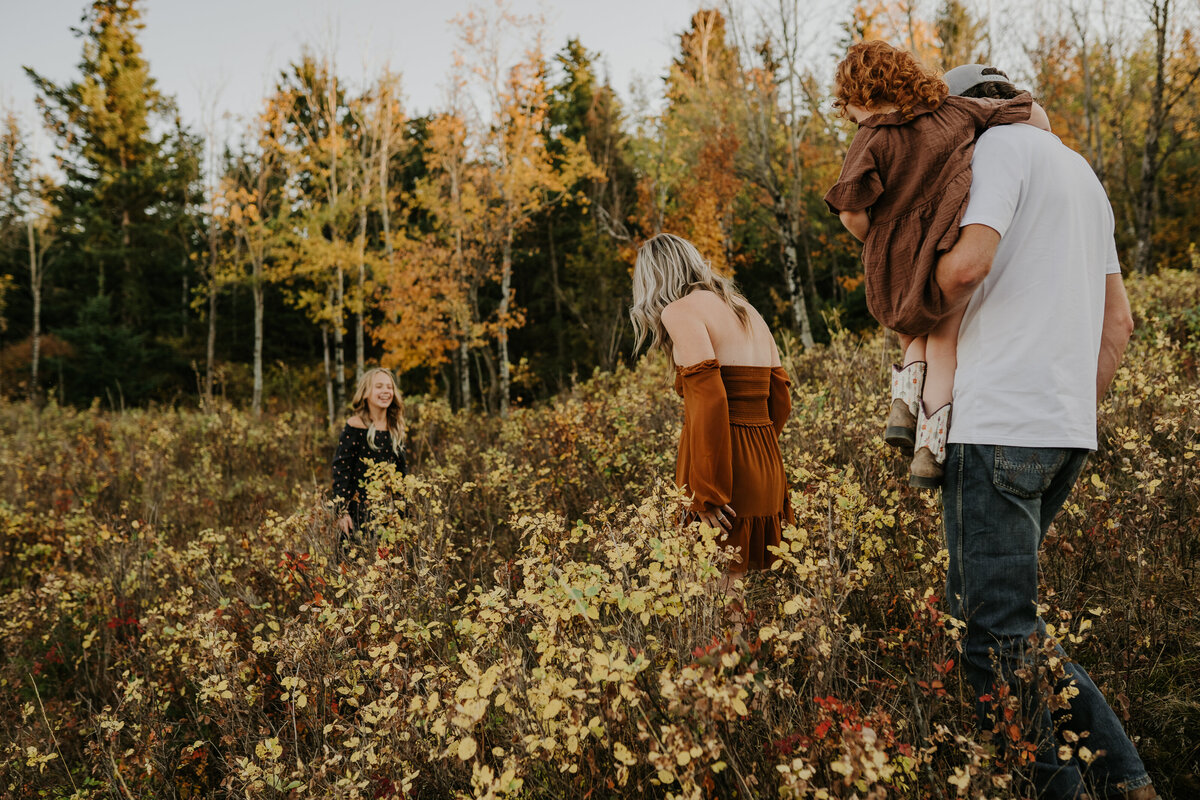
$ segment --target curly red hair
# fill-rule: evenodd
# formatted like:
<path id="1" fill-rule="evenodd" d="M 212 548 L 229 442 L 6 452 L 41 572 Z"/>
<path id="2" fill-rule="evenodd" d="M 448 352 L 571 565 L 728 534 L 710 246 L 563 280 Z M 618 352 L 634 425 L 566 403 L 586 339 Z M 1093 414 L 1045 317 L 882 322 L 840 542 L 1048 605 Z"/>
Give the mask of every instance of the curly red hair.
<path id="1" fill-rule="evenodd" d="M 858 43 L 850 47 L 846 56 L 838 66 L 835 81 L 835 106 L 845 115 L 845 106 L 852 104 L 870 111 L 886 105 L 895 105 L 905 119 L 910 118 L 918 105 L 938 108 L 948 94 L 948 87 L 938 76 L 926 68 L 909 52 L 895 48 L 883 41 L 873 40 Z"/>

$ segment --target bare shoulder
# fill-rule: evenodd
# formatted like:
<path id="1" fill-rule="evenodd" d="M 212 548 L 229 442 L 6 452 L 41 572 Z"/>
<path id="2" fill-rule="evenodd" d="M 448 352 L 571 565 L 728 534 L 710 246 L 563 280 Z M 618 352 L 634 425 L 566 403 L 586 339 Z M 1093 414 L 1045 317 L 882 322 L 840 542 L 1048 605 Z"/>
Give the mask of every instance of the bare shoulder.
<path id="1" fill-rule="evenodd" d="M 663 318 L 664 324 L 668 324 L 668 316 L 675 319 L 686 318 L 693 318 L 701 316 L 709 316 L 715 313 L 720 313 L 728 308 L 726 302 L 718 295 L 711 291 L 705 290 L 696 290 L 668 304 L 663 310 Z"/>
<path id="2" fill-rule="evenodd" d="M 692 313 L 702 304 L 705 295 L 712 295 L 711 292 L 700 290 L 702 291 L 694 291 L 675 300 L 665 306 L 662 313 L 664 317 L 669 315 L 676 316 Z"/>
<path id="3" fill-rule="evenodd" d="M 699 292 L 695 292 L 674 301 L 665 306 L 661 313 L 661 320 L 674 340 L 674 331 L 687 328 L 694 325 L 703 325 L 699 315 L 703 313 L 702 307 L 695 298 Z"/>
<path id="4" fill-rule="evenodd" d="M 365 429 L 368 427 L 359 416 L 356 415 L 351 417 L 347 421 L 347 425 L 354 428 Z"/>
<path id="5" fill-rule="evenodd" d="M 671 341 L 675 362 L 681 365 L 688 365 L 714 357 L 713 346 L 705 320 L 705 300 L 696 296 L 709 292 L 694 292 L 667 305 L 662 311 L 661 320 Z"/>

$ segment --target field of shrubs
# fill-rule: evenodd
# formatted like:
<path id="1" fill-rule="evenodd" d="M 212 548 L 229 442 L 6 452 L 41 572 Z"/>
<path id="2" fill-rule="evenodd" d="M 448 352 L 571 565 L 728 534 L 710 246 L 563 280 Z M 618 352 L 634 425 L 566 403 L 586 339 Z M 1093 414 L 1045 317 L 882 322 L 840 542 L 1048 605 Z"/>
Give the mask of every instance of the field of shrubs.
<path id="1" fill-rule="evenodd" d="M 781 438 L 796 513 L 775 568 L 727 590 L 719 579 L 726 558 L 707 531 L 679 526 L 680 497 L 670 484 L 681 412 L 661 359 L 592 379 L 544 406 L 516 411 L 506 421 L 450 412 L 441 402 L 409 398 L 413 475 L 375 474 L 372 488 L 384 510 L 377 534 L 340 549 L 326 490 L 334 436 L 314 414 L 251 417 L 241 411 L 103 410 L 0 404 L 0 797 L 146 798 L 1013 798 L 1025 796 L 1016 763 L 975 727 L 958 662 L 959 622 L 943 613 L 944 555 L 936 496 L 903 486 L 905 465 L 880 439 L 890 351 L 883 336 L 843 334 L 810 353 L 783 347 L 794 390 L 794 413 Z M 1101 413 L 1100 445 L 1045 544 L 1043 614 L 1068 651 L 1087 667 L 1125 721 L 1164 797 L 1200 797 L 1200 273 L 1169 273 L 1129 283 L 1138 330 Z M 1085 765 L 1093 756 L 1084 738 L 1071 749 Z"/>

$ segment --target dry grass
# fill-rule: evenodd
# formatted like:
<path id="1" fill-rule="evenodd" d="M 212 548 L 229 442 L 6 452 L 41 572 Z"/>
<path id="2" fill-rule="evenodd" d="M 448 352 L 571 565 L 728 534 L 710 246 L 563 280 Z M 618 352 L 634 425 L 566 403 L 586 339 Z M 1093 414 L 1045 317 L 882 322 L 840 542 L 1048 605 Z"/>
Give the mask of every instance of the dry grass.
<path id="1" fill-rule="evenodd" d="M 457 414 L 433 402 L 411 408 L 416 476 L 377 476 L 376 490 L 392 504 L 378 538 L 340 557 L 323 496 L 331 441 L 314 418 L 142 411 L 125 414 L 0 405 L 0 526 L 0 793 L 7 796 L 146 797 L 1018 797 L 1009 769 L 974 730 L 957 668 L 957 625 L 940 611 L 944 559 L 936 500 L 899 486 L 902 467 L 878 437 L 887 359 L 882 339 L 846 335 L 818 352 L 784 356 L 795 383 L 795 410 L 782 439 L 797 515 L 778 569 L 746 581 L 746 621 L 733 624 L 717 580 L 724 558 L 709 537 L 677 527 L 679 499 L 669 485 L 680 411 L 657 363 L 596 378 L 544 407 L 518 411 L 505 423 Z M 1197 566 L 1200 555 L 1200 385 L 1196 372 L 1200 293 L 1198 275 L 1174 273 L 1131 284 L 1139 332 L 1102 413 L 1101 444 L 1048 541 L 1044 562 L 1046 617 L 1122 713 L 1165 797 L 1199 794 L 1200 684 Z"/>

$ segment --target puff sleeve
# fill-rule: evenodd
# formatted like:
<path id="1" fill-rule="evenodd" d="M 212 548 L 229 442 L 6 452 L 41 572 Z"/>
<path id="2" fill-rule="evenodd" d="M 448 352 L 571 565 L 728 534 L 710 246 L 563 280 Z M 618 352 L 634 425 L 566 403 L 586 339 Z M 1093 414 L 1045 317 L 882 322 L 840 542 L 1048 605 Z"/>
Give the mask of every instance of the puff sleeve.
<path id="1" fill-rule="evenodd" d="M 785 423 L 791 412 L 790 380 L 782 367 L 774 367 L 771 371 L 768 401 L 768 413 L 774 427 L 777 436 L 782 434 Z"/>
<path id="2" fill-rule="evenodd" d="M 861 128 L 852 141 L 837 182 L 825 195 L 824 200 L 832 213 L 837 214 L 843 211 L 860 211 L 870 208 L 884 191 L 875 154 L 870 144 L 875 137 L 873 129 Z"/>
<path id="3" fill-rule="evenodd" d="M 676 469 L 676 483 L 693 495 L 692 511 L 707 512 L 729 503 L 732 497 L 733 480 L 732 467 L 732 448 L 727 396 L 717 361 L 712 359 L 678 369 L 675 388 L 684 400 L 684 418 Z"/>

